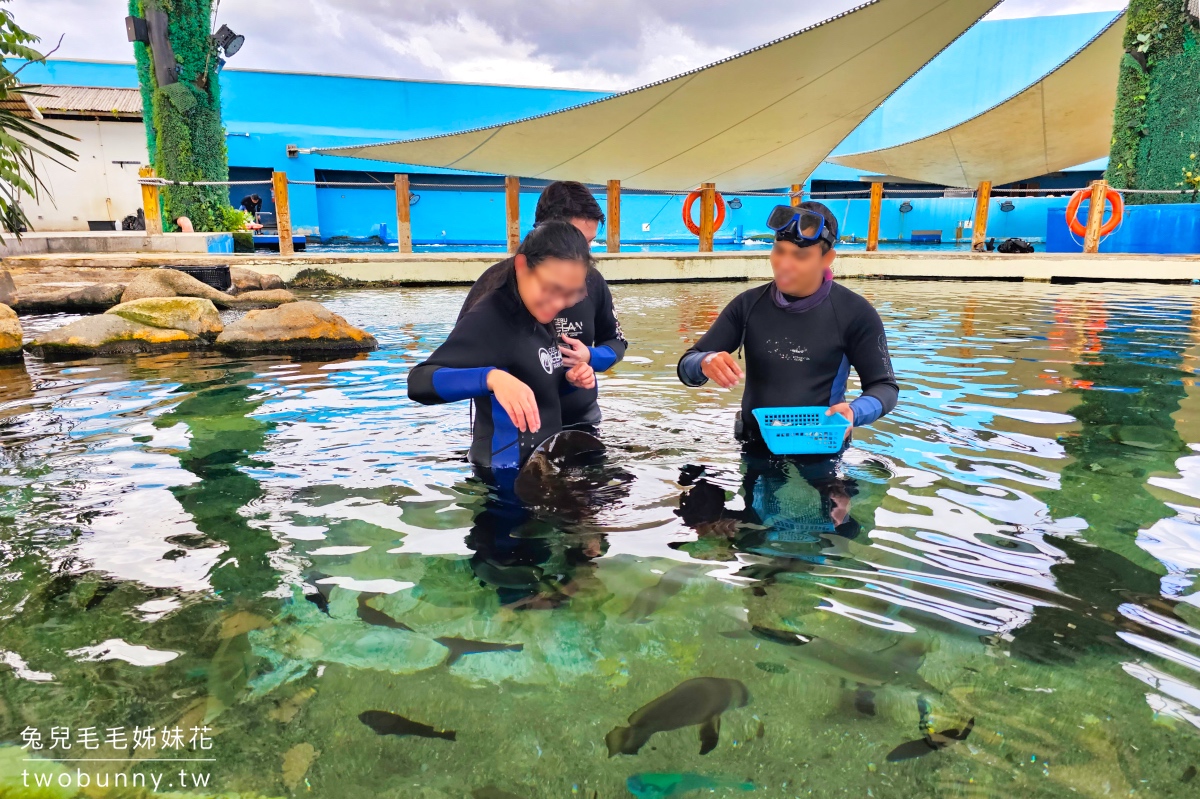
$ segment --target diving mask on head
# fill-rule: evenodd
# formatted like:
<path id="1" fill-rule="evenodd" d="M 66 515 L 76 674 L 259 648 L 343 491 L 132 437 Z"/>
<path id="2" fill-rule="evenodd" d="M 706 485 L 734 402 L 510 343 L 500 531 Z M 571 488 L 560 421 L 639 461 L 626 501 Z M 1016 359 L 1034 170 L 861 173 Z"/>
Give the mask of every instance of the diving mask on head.
<path id="1" fill-rule="evenodd" d="M 788 241 L 802 248 L 812 246 L 824 240 L 832 249 L 836 244 L 836 236 L 829 228 L 823 215 L 813 210 L 787 205 L 778 205 L 770 212 L 766 225 L 776 232 L 776 240 Z"/>

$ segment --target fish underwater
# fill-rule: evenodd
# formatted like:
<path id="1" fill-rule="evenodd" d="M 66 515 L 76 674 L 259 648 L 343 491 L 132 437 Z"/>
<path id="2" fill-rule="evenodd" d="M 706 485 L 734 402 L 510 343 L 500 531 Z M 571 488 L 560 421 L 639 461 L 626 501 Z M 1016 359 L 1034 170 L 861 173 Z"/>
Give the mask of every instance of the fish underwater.
<path id="1" fill-rule="evenodd" d="M 456 732 L 452 730 L 448 731 L 439 731 L 428 725 L 413 721 L 402 716 L 390 712 L 377 710 L 370 710 L 359 713 L 359 719 L 380 736 L 393 735 L 400 737 L 411 736 L 442 739 L 450 741 L 456 741 Z"/>
<path id="2" fill-rule="evenodd" d="M 626 785 L 629 792 L 639 799 L 664 799 L 693 791 L 707 791 L 711 792 L 723 789 L 739 790 L 745 792 L 753 791 L 755 787 L 752 782 L 726 778 L 716 778 L 688 772 L 680 773 L 650 773 L 636 774 L 627 778 Z"/>
<path id="3" fill-rule="evenodd" d="M 628 719 L 629 727 L 618 726 L 609 732 L 605 739 L 610 757 L 620 754 L 635 755 L 654 734 L 698 725 L 701 743 L 700 754 L 705 755 L 718 745 L 721 714 L 731 709 L 744 707 L 751 701 L 746 685 L 737 680 L 711 677 L 689 679 L 635 711 Z"/>
<path id="4" fill-rule="evenodd" d="M 943 749 L 952 744 L 966 740 L 973 728 L 975 721 L 973 716 L 962 730 L 952 729 L 939 732 L 932 732 L 919 739 L 902 744 L 891 751 L 886 758 L 888 762 L 898 762 L 918 758 Z"/>
<path id="5" fill-rule="evenodd" d="M 396 620 L 369 604 L 370 600 L 382 594 L 376 593 L 360 593 L 358 597 L 357 610 L 357 615 L 360 620 L 372 625 L 412 632 L 412 628 L 405 624 Z"/>
<path id="6" fill-rule="evenodd" d="M 758 626 L 752 626 L 751 628 L 720 632 L 721 636 L 732 639 L 747 639 L 752 637 L 782 645 L 796 647 L 805 645 L 814 641 L 813 637 L 794 632 L 775 629 Z"/>
<path id="7" fill-rule="evenodd" d="M 466 655 L 491 652 L 523 652 L 523 644 L 519 643 L 515 644 L 495 643 L 448 637 L 440 637 L 433 640 L 451 651 L 445 663 L 446 666 L 451 666 Z"/>
<path id="8" fill-rule="evenodd" d="M 827 639 L 814 637 L 808 645 L 794 656 L 818 668 L 835 674 L 860 687 L 896 686 L 936 694 L 941 692 L 921 677 L 918 670 L 922 663 L 925 651 L 923 644 L 919 641 L 906 639 L 877 652 L 845 648 Z"/>
<path id="9" fill-rule="evenodd" d="M 700 574 L 700 568 L 694 564 L 681 564 L 673 567 L 663 574 L 657 583 L 641 590 L 630 605 L 620 616 L 624 621 L 636 623 L 646 623 L 654 612 L 683 589 L 689 581 Z"/>

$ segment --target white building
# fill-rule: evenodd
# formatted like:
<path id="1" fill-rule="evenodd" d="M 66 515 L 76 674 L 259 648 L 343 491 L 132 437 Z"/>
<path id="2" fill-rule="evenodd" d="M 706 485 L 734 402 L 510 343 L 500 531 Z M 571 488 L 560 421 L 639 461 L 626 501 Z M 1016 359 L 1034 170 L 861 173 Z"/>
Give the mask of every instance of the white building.
<path id="1" fill-rule="evenodd" d="M 79 139 L 65 144 L 80 156 L 76 162 L 64 161 L 65 166 L 40 158 L 39 176 L 50 192 L 25 202 L 25 209 L 34 231 L 85 231 L 92 229 L 119 229 L 123 217 L 136 213 L 142 204 L 141 190 L 137 181 L 139 168 L 149 162 L 140 92 L 136 89 L 44 85 L 36 90 L 41 96 L 28 97 L 44 119 L 58 129 Z"/>

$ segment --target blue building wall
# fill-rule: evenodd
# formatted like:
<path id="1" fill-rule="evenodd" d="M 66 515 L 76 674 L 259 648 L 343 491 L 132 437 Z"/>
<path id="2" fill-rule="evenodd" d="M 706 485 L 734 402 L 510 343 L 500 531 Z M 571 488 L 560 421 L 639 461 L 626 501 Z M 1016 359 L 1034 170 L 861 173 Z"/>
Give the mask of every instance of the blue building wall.
<path id="1" fill-rule="evenodd" d="M 226 69 L 221 74 L 222 100 L 231 168 L 236 179 L 257 179 L 273 170 L 285 171 L 293 181 L 315 182 L 322 171 L 343 170 L 369 182 L 367 173 L 409 172 L 416 184 L 459 172 L 355 159 L 304 154 L 288 158 L 287 144 L 308 148 L 381 141 L 451 132 L 553 111 L 606 96 L 603 92 L 347 77 Z M 984 22 L 974 27 L 914 77 L 846 139 L 836 152 L 851 152 L 894 145 L 944 129 L 997 104 L 1039 78 L 1088 41 L 1113 18 L 1112 12 Z M 394 193 L 383 189 L 325 188 L 294 184 L 290 190 L 293 227 L 299 233 L 327 238 L 379 236 L 383 225 L 394 239 Z M 413 210 L 414 238 L 421 241 L 501 243 L 504 239 L 502 195 L 496 192 L 423 190 Z M 628 241 L 696 241 L 681 224 L 681 197 L 627 193 L 623 196 L 622 237 Z M 137 87 L 134 65 L 71 61 L 53 61 L 28 67 L 22 75 L 30 83 L 125 87 Z M 971 218 L 970 201 L 913 200 L 914 212 L 885 223 L 883 237 L 902 240 L 911 229 L 942 229 L 952 234 L 958 223 Z M 746 235 L 763 232 L 762 221 L 775 199 L 748 197 L 729 216 L 722 232 L 728 239 L 739 226 Z M 1044 240 L 1046 227 L 1045 213 L 1025 212 L 1026 205 L 1045 201 L 1019 200 L 1016 212 L 992 217 L 1012 235 Z M 837 201 L 845 207 L 845 234 L 865 236 L 866 201 Z M 858 171 L 822 163 L 812 179 L 858 181 Z M 231 189 L 231 202 L 257 190 L 271 211 L 269 185 Z M 522 223 L 530 225 L 536 197 L 532 190 L 522 198 Z M 888 200 L 885 209 L 902 203 Z"/>

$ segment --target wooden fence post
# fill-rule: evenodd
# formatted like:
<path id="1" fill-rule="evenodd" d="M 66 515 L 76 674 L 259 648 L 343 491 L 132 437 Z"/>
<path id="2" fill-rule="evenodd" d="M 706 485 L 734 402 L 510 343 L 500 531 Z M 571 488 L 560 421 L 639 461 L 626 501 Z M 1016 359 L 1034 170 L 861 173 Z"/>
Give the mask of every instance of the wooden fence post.
<path id="1" fill-rule="evenodd" d="M 715 203 L 716 191 L 714 183 L 704 183 L 701 187 L 701 196 L 699 246 L 699 252 L 713 252 Z"/>
<path id="2" fill-rule="evenodd" d="M 1099 252 L 1100 232 L 1102 228 L 1108 185 L 1104 180 L 1093 181 L 1087 225 L 1084 241 L 1084 253 L 1094 254 Z"/>
<path id="3" fill-rule="evenodd" d="M 869 221 L 866 250 L 870 252 L 877 251 L 880 237 L 880 221 L 884 188 L 883 183 L 872 183 L 871 187 Z"/>
<path id="4" fill-rule="evenodd" d="M 803 189 L 803 184 L 792 184 L 791 189 L 790 203 L 793 207 L 797 207 L 802 203 L 803 199 L 802 193 Z"/>
<path id="5" fill-rule="evenodd" d="M 163 235 L 163 229 L 160 200 L 160 187 L 156 185 L 141 184 L 146 231 L 147 235 Z M 139 168 L 139 178 L 154 178 L 155 174 L 153 167 L 148 165 Z"/>
<path id="6" fill-rule="evenodd" d="M 288 193 L 288 178 L 286 172 L 274 171 L 272 177 L 277 227 L 279 242 L 279 252 L 281 256 L 293 256 L 294 252 Z"/>
<path id="7" fill-rule="evenodd" d="M 520 245 L 520 178 L 508 175 L 505 179 L 507 247 L 510 254 L 515 254 Z"/>
<path id="8" fill-rule="evenodd" d="M 622 250 L 620 236 L 621 230 L 621 182 L 617 180 L 609 180 L 607 184 L 607 219 L 606 226 L 607 252 L 612 253 L 618 253 Z"/>
<path id="9" fill-rule="evenodd" d="M 411 200 L 409 176 L 405 174 L 396 174 L 394 178 L 395 185 L 397 216 L 398 252 L 403 253 L 411 253 L 413 249 L 411 221 Z"/>
<path id="10" fill-rule="evenodd" d="M 977 200 L 973 225 L 972 250 L 979 250 L 985 245 L 990 205 L 992 181 L 982 181 L 979 185 L 977 193 Z"/>

